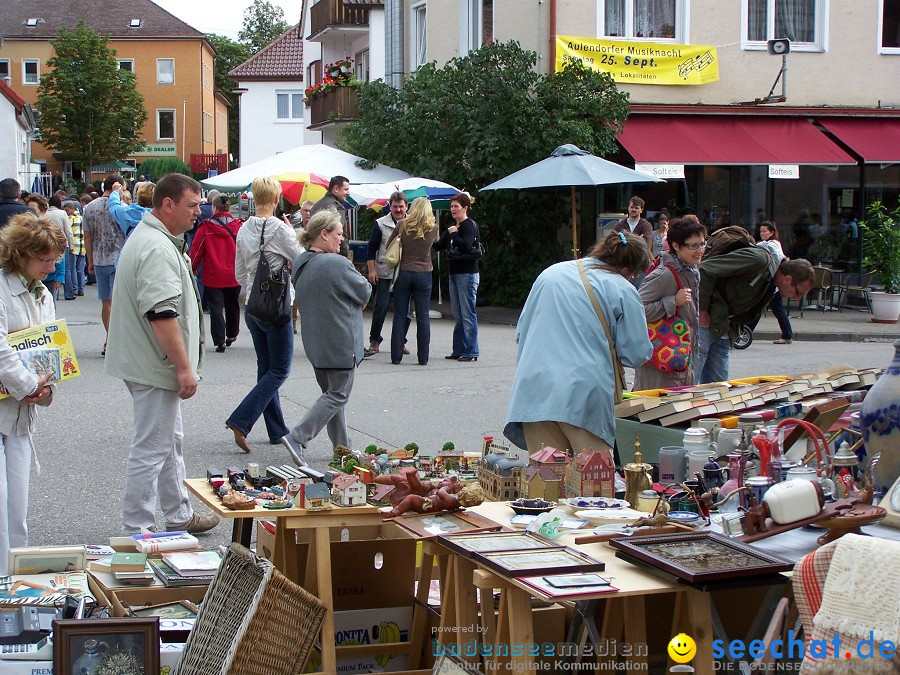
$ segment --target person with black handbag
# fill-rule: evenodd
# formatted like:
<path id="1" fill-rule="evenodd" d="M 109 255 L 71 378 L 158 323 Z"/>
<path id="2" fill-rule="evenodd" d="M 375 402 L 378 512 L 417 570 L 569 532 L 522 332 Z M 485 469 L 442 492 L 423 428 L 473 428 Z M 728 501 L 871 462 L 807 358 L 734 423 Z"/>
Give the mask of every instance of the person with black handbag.
<path id="1" fill-rule="evenodd" d="M 290 282 L 291 263 L 302 252 L 293 229 L 273 214 L 281 192 L 280 183 L 269 177 L 254 178 L 251 188 L 256 202 L 256 215 L 248 218 L 238 232 L 236 243 L 235 274 L 241 289 L 241 300 L 245 307 L 245 321 L 252 337 L 257 359 L 257 383 L 224 423 L 234 434 L 235 443 L 247 453 L 251 451 L 246 439 L 256 421 L 263 416 L 270 444 L 279 444 L 288 431 L 283 418 L 278 391 L 289 375 L 293 353 L 293 331 L 291 323 L 291 308 L 293 293 Z"/>

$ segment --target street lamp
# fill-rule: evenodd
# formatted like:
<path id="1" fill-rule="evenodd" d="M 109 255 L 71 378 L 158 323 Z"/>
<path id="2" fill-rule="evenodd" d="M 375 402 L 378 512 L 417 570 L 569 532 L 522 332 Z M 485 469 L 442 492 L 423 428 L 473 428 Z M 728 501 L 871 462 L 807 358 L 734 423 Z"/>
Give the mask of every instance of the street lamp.
<path id="1" fill-rule="evenodd" d="M 88 178 L 87 183 L 92 186 L 93 169 L 92 160 L 92 145 L 93 141 L 92 134 L 92 109 L 88 106 L 89 124 L 89 146 L 88 159 L 89 163 L 88 170 Z M 84 88 L 79 87 L 79 92 L 87 99 L 88 95 Z"/>

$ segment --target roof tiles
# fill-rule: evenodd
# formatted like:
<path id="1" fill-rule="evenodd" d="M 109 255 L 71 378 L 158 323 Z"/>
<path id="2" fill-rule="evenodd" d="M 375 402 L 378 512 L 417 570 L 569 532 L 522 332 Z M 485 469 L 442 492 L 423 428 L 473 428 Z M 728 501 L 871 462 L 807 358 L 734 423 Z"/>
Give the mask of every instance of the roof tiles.
<path id="1" fill-rule="evenodd" d="M 263 79 L 294 79 L 303 82 L 303 44 L 300 34 L 298 24 L 287 31 L 248 60 L 232 69 L 228 74 L 229 78 L 242 80 Z"/>

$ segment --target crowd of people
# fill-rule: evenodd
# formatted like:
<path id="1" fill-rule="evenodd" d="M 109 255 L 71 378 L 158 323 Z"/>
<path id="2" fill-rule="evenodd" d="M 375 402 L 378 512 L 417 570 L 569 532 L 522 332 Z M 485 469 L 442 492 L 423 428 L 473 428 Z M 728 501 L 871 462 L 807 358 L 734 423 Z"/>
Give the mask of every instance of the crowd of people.
<path id="1" fill-rule="evenodd" d="M 211 351 L 222 354 L 239 338 L 242 313 L 257 359 L 257 382 L 224 422 L 239 447 L 250 453 L 247 437 L 262 416 L 269 443 L 283 445 L 296 465 L 306 465 L 307 444 L 325 429 L 331 445 L 352 448 L 344 412 L 360 362 L 381 352 L 386 314 L 392 301 L 394 312 L 389 343 L 391 364 L 402 363 L 415 307 L 415 357 L 422 367 L 430 361 L 429 301 L 432 293 L 434 252 L 447 252 L 454 329 L 451 353 L 444 358 L 466 363 L 479 360 L 477 300 L 483 244 L 467 193 L 450 198 L 451 225 L 439 232 L 430 201 L 420 197 L 409 204 L 402 191 L 390 195 L 389 212 L 375 221 L 369 241 L 366 274 L 360 274 L 347 255 L 347 178 L 334 175 L 322 200 L 302 203 L 293 217 L 276 215 L 282 189 L 276 180 L 262 176 L 251 183 L 257 212 L 242 222 L 231 215 L 229 198 L 211 190 L 204 199 L 199 182 L 173 173 L 155 183 L 142 179 L 130 190 L 121 175 L 107 176 L 98 195 L 23 195 L 14 179 L 0 180 L 0 379 L 14 396 L 0 402 L 0 441 L 3 447 L 0 493 L 5 493 L 7 518 L 0 525 L 0 562 L 5 561 L 4 547 L 26 545 L 25 510 L 31 455 L 31 406 L 52 403 L 54 387 L 24 368 L 8 346 L 7 333 L 54 320 L 58 287 L 68 301 L 84 295 L 84 285 L 96 281 L 107 338 L 102 350 L 107 373 L 122 380 L 135 405 L 133 435 L 126 466 L 122 532 L 155 531 L 157 503 L 164 515 L 164 530 L 208 531 L 218 523 L 216 515 L 195 513 L 182 481 L 185 477 L 181 402 L 195 395 L 202 373 L 206 338 L 204 305 L 209 315 Z M 762 242 L 732 237 L 729 249 L 707 254 L 707 229 L 694 215 L 662 220 L 656 230 L 643 215 L 644 201 L 634 196 L 626 214 L 584 259 L 559 263 L 544 270 L 534 282 L 517 327 L 518 358 L 505 433 L 515 443 L 532 451 L 546 445 L 611 451 L 615 438 L 613 408 L 624 386 L 622 364 L 636 369 L 635 390 L 727 380 L 730 343 L 740 325 L 752 325 L 768 305 L 782 324 L 782 344 L 793 339 L 780 300 L 803 296 L 813 285 L 812 268 L 806 260 L 788 260 L 781 251 L 774 223 L 763 223 Z M 299 335 L 322 394 L 293 427 L 284 418 L 278 392 L 290 374 L 299 314 Z M 682 367 L 660 367 L 647 325 L 674 317 L 684 322 L 689 355 Z M 261 307 L 258 296 L 277 286 L 285 287 L 279 305 Z M 368 346 L 364 343 L 363 311 L 375 292 Z M 388 252 L 400 244 L 399 260 Z"/>

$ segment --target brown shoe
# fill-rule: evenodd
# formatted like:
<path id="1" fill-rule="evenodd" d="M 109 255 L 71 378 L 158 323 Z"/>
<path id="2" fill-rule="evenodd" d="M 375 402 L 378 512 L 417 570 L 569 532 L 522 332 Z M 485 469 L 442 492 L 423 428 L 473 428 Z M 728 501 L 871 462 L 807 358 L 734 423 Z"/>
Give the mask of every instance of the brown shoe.
<path id="1" fill-rule="evenodd" d="M 166 531 L 179 531 L 184 530 L 191 534 L 198 534 L 212 529 L 219 524 L 220 519 L 217 515 L 210 513 L 205 515 L 201 515 L 194 513 L 189 521 L 178 525 L 166 525 Z"/>
<path id="2" fill-rule="evenodd" d="M 233 431 L 235 443 L 239 447 L 246 453 L 251 453 L 251 448 L 247 443 L 246 438 L 243 432 L 235 426 L 226 422 L 225 424 L 226 428 Z"/>
<path id="3" fill-rule="evenodd" d="M 368 350 L 372 352 L 377 353 L 380 351 L 380 347 L 379 343 L 375 342 L 370 342 L 370 344 Z"/>
<path id="4" fill-rule="evenodd" d="M 787 345 L 792 344 L 792 339 L 786 338 L 781 338 L 774 341 L 773 340 L 773 344 L 780 345 Z"/>
<path id="5" fill-rule="evenodd" d="M 405 355 L 409 355 L 410 353 L 409 349 L 404 344 L 402 351 L 403 354 Z"/>

